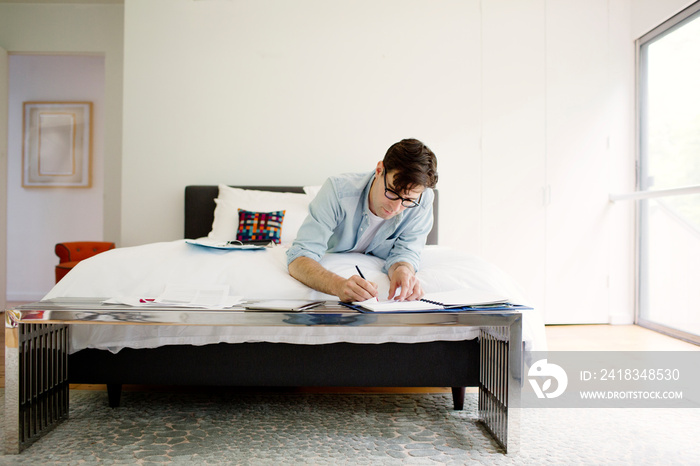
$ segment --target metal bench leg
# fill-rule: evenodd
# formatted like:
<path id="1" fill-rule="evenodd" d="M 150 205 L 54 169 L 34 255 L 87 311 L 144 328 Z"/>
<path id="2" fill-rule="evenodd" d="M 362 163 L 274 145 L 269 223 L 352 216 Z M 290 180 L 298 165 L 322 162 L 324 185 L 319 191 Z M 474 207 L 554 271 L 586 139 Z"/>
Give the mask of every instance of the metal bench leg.
<path id="1" fill-rule="evenodd" d="M 6 313 L 5 346 L 5 452 L 10 455 L 19 453 L 68 417 L 69 403 L 69 390 L 67 364 L 68 346 L 68 326 L 63 324 L 18 324 L 10 309 Z"/>
<path id="2" fill-rule="evenodd" d="M 480 363 L 478 408 L 480 420 L 507 453 L 518 451 L 520 438 L 520 411 L 519 413 L 522 366 L 522 340 L 521 329 L 515 325 L 499 327 L 491 327 L 481 330 L 479 338 L 480 346 Z"/>

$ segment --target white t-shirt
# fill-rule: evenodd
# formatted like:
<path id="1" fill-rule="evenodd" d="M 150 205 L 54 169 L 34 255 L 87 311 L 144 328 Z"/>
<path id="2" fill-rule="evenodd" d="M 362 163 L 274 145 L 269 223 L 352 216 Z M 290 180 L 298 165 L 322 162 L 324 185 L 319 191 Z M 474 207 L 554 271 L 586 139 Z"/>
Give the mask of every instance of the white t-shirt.
<path id="1" fill-rule="evenodd" d="M 361 235 L 357 245 L 351 252 L 364 253 L 374 237 L 376 233 L 381 226 L 385 220 L 375 215 L 370 211 L 368 215 L 369 223 L 367 228 Z"/>

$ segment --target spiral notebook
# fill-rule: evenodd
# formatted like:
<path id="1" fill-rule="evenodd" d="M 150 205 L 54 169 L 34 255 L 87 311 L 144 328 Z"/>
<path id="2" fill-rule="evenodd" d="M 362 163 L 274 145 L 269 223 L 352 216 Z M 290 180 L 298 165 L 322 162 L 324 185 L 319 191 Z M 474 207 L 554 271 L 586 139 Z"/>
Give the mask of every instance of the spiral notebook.
<path id="1" fill-rule="evenodd" d="M 428 311 L 445 310 L 468 307 L 481 308 L 486 308 L 492 306 L 502 306 L 509 303 L 508 298 L 492 292 L 477 290 L 453 290 L 455 291 L 442 292 L 427 294 L 421 300 L 409 301 L 396 301 L 392 300 L 384 301 L 379 301 L 375 298 L 366 301 L 358 302 L 354 302 L 353 304 L 365 310 L 375 312 L 421 312 Z"/>

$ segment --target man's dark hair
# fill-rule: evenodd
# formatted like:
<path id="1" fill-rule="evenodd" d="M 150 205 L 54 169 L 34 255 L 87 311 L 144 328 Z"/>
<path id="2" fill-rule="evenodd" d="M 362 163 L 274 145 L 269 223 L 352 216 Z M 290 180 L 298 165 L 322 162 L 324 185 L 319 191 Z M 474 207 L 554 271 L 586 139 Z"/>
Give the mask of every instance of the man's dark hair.
<path id="1" fill-rule="evenodd" d="M 392 145 L 388 150 L 383 161 L 384 168 L 387 172 L 396 170 L 392 185 L 393 189 L 399 193 L 407 192 L 418 186 L 432 188 L 436 186 L 438 178 L 436 156 L 428 147 L 418 140 L 414 139 L 405 139 Z"/>

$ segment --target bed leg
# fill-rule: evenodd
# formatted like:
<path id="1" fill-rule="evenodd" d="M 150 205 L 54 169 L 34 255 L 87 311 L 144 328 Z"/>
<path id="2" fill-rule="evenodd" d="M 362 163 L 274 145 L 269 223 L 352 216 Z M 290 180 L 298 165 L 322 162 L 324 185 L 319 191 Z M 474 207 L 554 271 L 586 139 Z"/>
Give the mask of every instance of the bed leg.
<path id="1" fill-rule="evenodd" d="M 463 410 L 464 406 L 465 392 L 466 392 L 465 387 L 452 387 L 453 402 L 454 406 L 454 410 Z"/>
<path id="2" fill-rule="evenodd" d="M 122 389 L 122 384 L 107 384 L 108 397 L 109 403 L 110 408 L 116 408 L 120 406 L 120 400 Z"/>

